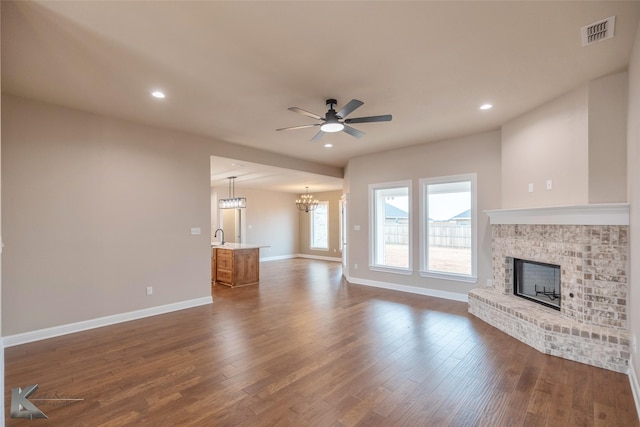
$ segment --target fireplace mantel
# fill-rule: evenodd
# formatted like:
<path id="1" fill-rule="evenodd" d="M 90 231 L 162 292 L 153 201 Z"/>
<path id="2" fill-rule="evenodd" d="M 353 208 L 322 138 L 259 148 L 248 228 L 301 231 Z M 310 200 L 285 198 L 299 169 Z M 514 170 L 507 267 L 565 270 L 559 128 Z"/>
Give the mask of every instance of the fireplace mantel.
<path id="1" fill-rule="evenodd" d="M 562 206 L 531 208 L 488 210 L 483 211 L 489 216 L 491 225 L 502 224 L 531 224 L 554 225 L 629 225 L 629 203 L 608 203 L 606 204 L 595 204 L 568 206 Z"/>

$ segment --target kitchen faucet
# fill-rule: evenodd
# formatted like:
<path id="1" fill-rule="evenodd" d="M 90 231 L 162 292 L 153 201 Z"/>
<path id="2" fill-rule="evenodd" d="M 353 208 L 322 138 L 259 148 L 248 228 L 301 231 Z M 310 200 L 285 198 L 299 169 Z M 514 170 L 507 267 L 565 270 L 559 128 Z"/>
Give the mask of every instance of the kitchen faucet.
<path id="1" fill-rule="evenodd" d="M 221 233 L 221 243 L 219 244 L 223 245 L 225 244 L 224 237 L 224 231 L 220 228 L 216 229 L 216 230 L 214 234 L 214 237 L 218 237 L 217 236 L 219 230 Z"/>

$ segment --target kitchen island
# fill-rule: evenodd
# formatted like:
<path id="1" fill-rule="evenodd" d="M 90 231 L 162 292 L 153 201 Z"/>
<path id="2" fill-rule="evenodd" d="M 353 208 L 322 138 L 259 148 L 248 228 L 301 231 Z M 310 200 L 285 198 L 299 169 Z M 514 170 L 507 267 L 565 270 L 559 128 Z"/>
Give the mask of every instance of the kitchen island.
<path id="1" fill-rule="evenodd" d="M 225 285 L 230 287 L 234 287 L 252 285 L 259 283 L 259 249 L 267 246 L 262 246 L 249 244 L 233 243 L 216 244 L 212 243 L 212 283 Z"/>

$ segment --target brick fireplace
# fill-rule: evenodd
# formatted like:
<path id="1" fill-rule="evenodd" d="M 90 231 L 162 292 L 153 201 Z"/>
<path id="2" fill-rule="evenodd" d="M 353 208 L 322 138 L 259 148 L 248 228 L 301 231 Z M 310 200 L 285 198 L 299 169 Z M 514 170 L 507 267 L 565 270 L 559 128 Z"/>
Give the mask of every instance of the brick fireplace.
<path id="1" fill-rule="evenodd" d="M 493 276 L 493 285 L 472 290 L 469 294 L 469 312 L 512 336 L 544 353 L 624 373 L 628 370 L 630 351 L 627 317 L 628 279 L 628 204 L 604 204 L 583 206 L 487 211 L 491 219 Z M 514 258 L 559 265 L 561 273 L 561 308 L 556 310 L 513 295 L 513 278 Z"/>

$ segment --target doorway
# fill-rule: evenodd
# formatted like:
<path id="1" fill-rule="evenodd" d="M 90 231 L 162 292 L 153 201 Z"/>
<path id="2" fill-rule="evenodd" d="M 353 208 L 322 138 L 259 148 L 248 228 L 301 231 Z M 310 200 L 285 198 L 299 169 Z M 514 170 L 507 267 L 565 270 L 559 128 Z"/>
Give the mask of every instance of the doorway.
<path id="1" fill-rule="evenodd" d="M 219 227 L 225 231 L 225 241 L 232 243 L 245 243 L 245 235 L 246 235 L 244 222 L 245 213 L 243 208 L 236 209 L 218 209 L 220 221 Z"/>

